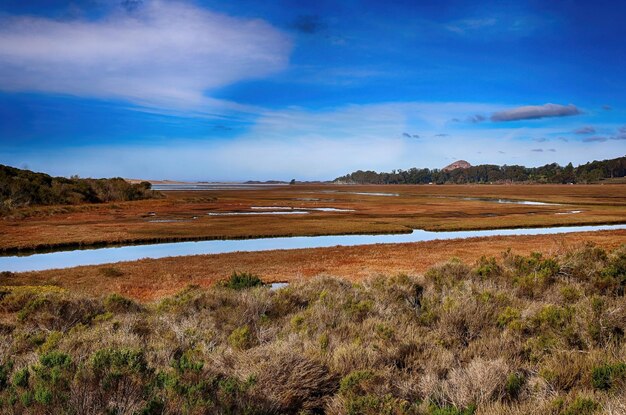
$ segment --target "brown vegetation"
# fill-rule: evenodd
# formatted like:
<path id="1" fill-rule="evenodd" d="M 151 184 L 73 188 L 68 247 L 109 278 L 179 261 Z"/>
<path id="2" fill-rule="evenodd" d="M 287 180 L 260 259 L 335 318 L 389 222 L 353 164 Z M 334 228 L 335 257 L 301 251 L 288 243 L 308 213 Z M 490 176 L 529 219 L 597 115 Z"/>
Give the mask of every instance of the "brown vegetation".
<path id="1" fill-rule="evenodd" d="M 390 186 L 293 185 L 251 190 L 227 190 L 196 192 L 171 191 L 165 199 L 69 206 L 34 207 L 18 209 L 0 220 L 0 252 L 86 245 L 275 236 L 408 232 L 412 229 L 443 230 L 476 229 L 610 223 L 623 223 L 626 219 L 626 185 L 542 185 Z M 351 212 L 327 212 L 315 211 L 300 215 L 281 215 L 207 216 L 211 212 L 251 212 L 253 206 L 310 208 L 329 207 L 355 210 Z M 499 204 L 487 201 L 462 199 L 467 197 L 542 201 L 561 205 L 537 205 Z M 368 192 L 398 194 L 394 196 L 363 194 Z M 582 211 L 574 214 L 567 212 Z"/>
<path id="2" fill-rule="evenodd" d="M 190 287 L 162 301 L 141 305 L 117 294 L 97 298 L 85 297 L 58 287 L 1 287 L 0 292 L 0 407 L 3 413 L 134 414 L 314 414 L 515 415 L 536 414 L 559 415 L 624 414 L 626 387 L 626 303 L 626 247 L 610 252 L 589 244 L 553 255 L 535 253 L 524 257 L 508 251 L 496 258 L 486 256 L 467 264 L 456 259 L 435 266 L 422 275 L 375 276 L 354 284 L 342 279 L 317 277 L 276 291 L 260 286 L 244 288 L 259 283 L 250 275 L 206 289 Z"/>

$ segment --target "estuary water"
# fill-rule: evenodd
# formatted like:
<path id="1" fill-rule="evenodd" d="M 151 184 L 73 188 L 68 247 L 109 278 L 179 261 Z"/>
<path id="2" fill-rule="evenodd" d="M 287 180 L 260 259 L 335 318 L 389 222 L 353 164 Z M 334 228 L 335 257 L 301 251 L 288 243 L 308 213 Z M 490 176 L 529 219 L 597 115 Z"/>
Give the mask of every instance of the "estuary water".
<path id="1" fill-rule="evenodd" d="M 149 258 L 158 258 L 193 255 L 289 249 L 318 248 L 324 247 L 403 243 L 478 237 L 520 235 L 538 235 L 593 231 L 626 229 L 626 224 L 601 225 L 487 230 L 461 231 L 447 231 L 437 232 L 414 229 L 411 233 L 401 234 L 313 236 L 307 237 L 286 237 L 233 240 L 217 240 L 190 242 L 181 242 L 86 249 L 80 249 L 22 256 L 8 256 L 0 257 L 0 271 L 20 272 L 64 268 L 85 265 L 95 265 Z"/>

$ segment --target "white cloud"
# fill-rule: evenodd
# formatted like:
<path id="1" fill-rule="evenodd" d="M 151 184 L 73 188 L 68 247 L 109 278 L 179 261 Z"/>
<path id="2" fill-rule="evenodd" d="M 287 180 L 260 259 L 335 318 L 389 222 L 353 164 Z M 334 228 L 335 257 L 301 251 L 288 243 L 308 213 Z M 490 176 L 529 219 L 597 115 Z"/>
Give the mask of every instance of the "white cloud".
<path id="1" fill-rule="evenodd" d="M 38 17 L 5 17 L 0 20 L 0 90 L 48 92 L 90 97 L 123 99 L 140 104 L 161 107 L 184 108 L 210 107 L 224 104 L 205 96 L 207 91 L 246 79 L 266 76 L 286 68 L 292 46 L 291 39 L 262 20 L 235 18 L 209 11 L 190 4 L 173 1 L 150 0 L 143 3 L 131 12 L 120 7 L 98 20 L 56 20 Z"/>

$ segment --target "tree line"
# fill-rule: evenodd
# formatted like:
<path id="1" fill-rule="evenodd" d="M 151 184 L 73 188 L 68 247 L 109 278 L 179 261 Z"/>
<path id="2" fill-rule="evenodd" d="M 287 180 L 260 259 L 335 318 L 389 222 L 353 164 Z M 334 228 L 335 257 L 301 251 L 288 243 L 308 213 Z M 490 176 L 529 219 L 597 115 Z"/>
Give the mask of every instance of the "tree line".
<path id="1" fill-rule="evenodd" d="M 375 184 L 455 184 L 478 183 L 593 183 L 605 179 L 622 177 L 626 176 L 626 156 L 608 160 L 588 162 L 575 168 L 571 162 L 565 166 L 554 163 L 538 167 L 527 167 L 519 165 L 493 165 L 487 164 L 446 171 L 438 169 L 418 168 L 411 168 L 407 170 L 393 170 L 389 172 L 380 172 L 359 170 L 335 179 L 334 183 Z"/>
<path id="2" fill-rule="evenodd" d="M 26 206 L 39 205 L 71 204 L 86 203 L 96 203 L 114 201 L 128 201 L 158 197 L 160 194 L 151 190 L 151 184 L 147 182 L 132 184 L 121 178 L 99 179 L 83 179 L 76 177 L 69 178 L 61 177 L 53 177 L 49 175 L 16 168 L 0 164 L 0 211 Z"/>

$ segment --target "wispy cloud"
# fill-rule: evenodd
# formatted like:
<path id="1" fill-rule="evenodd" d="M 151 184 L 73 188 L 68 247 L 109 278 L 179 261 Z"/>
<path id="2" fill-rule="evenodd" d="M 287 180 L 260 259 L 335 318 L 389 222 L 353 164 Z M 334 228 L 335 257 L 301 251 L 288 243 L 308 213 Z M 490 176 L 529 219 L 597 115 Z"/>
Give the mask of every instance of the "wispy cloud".
<path id="1" fill-rule="evenodd" d="M 459 20 L 451 23 L 445 26 L 447 30 L 459 34 L 463 34 L 467 32 L 485 28 L 488 27 L 492 27 L 496 25 L 498 19 L 492 18 L 482 18 L 480 19 L 469 19 Z"/>
<path id="2" fill-rule="evenodd" d="M 530 151 L 535 152 L 543 152 L 544 150 L 540 148 L 535 148 L 537 149 L 533 149 Z"/>
<path id="3" fill-rule="evenodd" d="M 577 107 L 571 104 L 567 105 L 563 105 L 547 103 L 547 104 L 536 106 L 524 106 L 508 110 L 497 112 L 491 116 L 491 120 L 497 122 L 527 120 L 551 117 L 558 117 L 578 115 L 582 113 Z"/>
<path id="4" fill-rule="evenodd" d="M 607 137 L 599 136 L 594 136 L 592 137 L 586 137 L 581 141 L 586 142 L 604 142 L 608 141 L 608 139 Z"/>
<path id="5" fill-rule="evenodd" d="M 10 16 L 0 18 L 0 90 L 60 93 L 88 97 L 123 99 L 134 103 L 159 107 L 187 108 L 219 104 L 206 96 L 208 91 L 242 80 L 267 76 L 283 69 L 287 66 L 292 44 L 287 36 L 262 20 L 235 18 L 212 12 L 189 3 L 149 0 L 144 2 L 132 2 L 131 6 L 117 8 L 98 20 L 77 19 L 65 20 L 38 17 Z"/>
<path id="6" fill-rule="evenodd" d="M 486 120 L 486 117 L 483 115 L 479 114 L 475 114 L 475 115 L 468 117 L 467 121 L 471 123 L 478 123 L 482 122 Z"/>
<path id="7" fill-rule="evenodd" d="M 596 133 L 596 129 L 594 127 L 590 126 L 586 126 L 577 129 L 573 132 L 576 134 L 581 134 L 579 135 L 586 134 L 592 134 Z"/>

